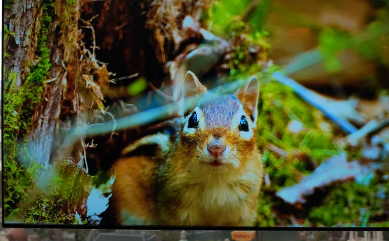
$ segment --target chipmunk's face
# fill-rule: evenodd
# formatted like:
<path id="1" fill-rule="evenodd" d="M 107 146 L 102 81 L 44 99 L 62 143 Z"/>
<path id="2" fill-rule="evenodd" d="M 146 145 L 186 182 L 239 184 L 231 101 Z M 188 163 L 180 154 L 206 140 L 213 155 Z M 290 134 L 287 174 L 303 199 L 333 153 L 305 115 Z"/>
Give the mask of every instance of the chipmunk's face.
<path id="1" fill-rule="evenodd" d="M 232 166 L 238 168 L 245 163 L 241 163 L 241 155 L 249 150 L 255 149 L 255 144 L 254 131 L 256 126 L 255 119 L 246 113 L 242 104 L 236 96 L 223 96 L 215 100 L 201 105 L 195 108 L 194 111 L 187 116 L 185 125 L 183 129 L 183 136 L 188 143 L 193 143 L 199 160 L 203 164 L 209 165 L 211 167 L 221 167 L 224 165 Z"/>
<path id="2" fill-rule="evenodd" d="M 182 142 L 190 160 L 183 160 L 188 168 L 188 170 L 207 167 L 212 170 L 227 170 L 232 169 L 245 168 L 245 162 L 251 160 L 250 156 L 256 148 L 255 134 L 257 117 L 258 85 L 258 81 L 255 79 L 245 86 L 234 95 L 220 96 L 211 101 L 208 101 L 197 106 L 186 118 L 181 137 Z"/>

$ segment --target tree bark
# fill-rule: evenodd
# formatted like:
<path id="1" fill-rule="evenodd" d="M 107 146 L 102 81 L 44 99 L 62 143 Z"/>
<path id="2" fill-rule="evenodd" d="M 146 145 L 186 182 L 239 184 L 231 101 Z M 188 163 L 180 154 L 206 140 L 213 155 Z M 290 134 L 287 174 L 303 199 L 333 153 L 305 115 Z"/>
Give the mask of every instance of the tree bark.
<path id="1" fill-rule="evenodd" d="M 63 118 L 62 122 L 67 122 L 78 112 L 78 106 L 75 100 L 75 84 L 78 73 L 77 62 L 78 57 L 77 48 L 77 44 L 79 11 L 78 10 L 79 2 L 75 1 L 72 5 L 68 5 L 70 1 L 62 0 L 54 0 L 55 16 L 52 16 L 52 20 L 48 29 L 48 33 L 46 45 L 50 53 L 50 62 L 51 66 L 49 75 L 46 77 L 46 81 L 40 103 L 35 108 L 35 113 L 33 114 L 28 133 L 28 140 L 26 146 L 29 158 L 46 167 L 50 164 L 52 150 L 58 146 L 58 140 L 55 136 L 59 129 L 60 118 Z M 15 34 L 9 37 L 5 43 L 8 56 L 4 62 L 6 68 L 4 79 L 9 72 L 17 72 L 16 87 L 18 88 L 23 84 L 30 71 L 29 65 L 36 59 L 35 53 L 37 49 L 37 45 L 41 26 L 41 18 L 44 2 L 35 0 L 28 0 L 24 1 L 15 1 L 13 9 L 5 12 L 5 23 L 8 29 Z M 64 115 L 63 104 L 67 101 L 66 106 L 70 111 Z"/>
<path id="2" fill-rule="evenodd" d="M 35 0 L 27 0 L 23 1 L 15 1 L 12 9 L 4 11 L 4 26 L 10 31 L 14 33 L 13 36 L 9 36 L 4 43 L 6 52 L 9 56 L 3 59 L 6 71 L 3 72 L 5 80 L 8 72 L 13 72 L 17 73 L 16 82 L 16 90 L 22 83 L 22 79 L 24 79 L 29 70 L 28 69 L 26 63 L 31 62 L 34 60 L 35 53 L 38 35 L 37 33 L 40 28 L 40 23 L 39 18 L 42 13 L 39 1 Z"/>

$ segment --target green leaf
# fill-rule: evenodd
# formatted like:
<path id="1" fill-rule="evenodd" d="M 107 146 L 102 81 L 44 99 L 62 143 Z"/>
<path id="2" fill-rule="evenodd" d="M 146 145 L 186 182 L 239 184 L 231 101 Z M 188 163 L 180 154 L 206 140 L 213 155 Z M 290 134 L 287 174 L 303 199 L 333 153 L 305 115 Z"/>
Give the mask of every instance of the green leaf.
<path id="1" fill-rule="evenodd" d="M 134 96 L 140 93 L 146 89 L 147 87 L 147 82 L 145 78 L 141 78 L 135 81 L 131 84 L 128 86 L 127 90 L 130 95 Z"/>

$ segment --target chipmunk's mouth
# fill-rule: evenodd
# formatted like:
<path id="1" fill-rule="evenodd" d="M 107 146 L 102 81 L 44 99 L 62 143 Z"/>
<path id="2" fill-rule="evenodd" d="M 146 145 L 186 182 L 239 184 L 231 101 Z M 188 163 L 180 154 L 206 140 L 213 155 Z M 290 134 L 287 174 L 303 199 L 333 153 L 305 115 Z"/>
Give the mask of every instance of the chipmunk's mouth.
<path id="1" fill-rule="evenodd" d="M 218 159 L 214 159 L 213 161 L 209 163 L 211 165 L 217 167 L 224 165 L 224 163 L 220 162 L 222 161 Z"/>

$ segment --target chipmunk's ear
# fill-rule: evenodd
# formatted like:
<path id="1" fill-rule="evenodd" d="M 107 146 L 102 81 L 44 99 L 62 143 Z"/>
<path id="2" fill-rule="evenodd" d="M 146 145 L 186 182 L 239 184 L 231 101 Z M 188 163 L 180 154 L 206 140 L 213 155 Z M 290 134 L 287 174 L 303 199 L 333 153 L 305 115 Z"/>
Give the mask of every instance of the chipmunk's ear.
<path id="1" fill-rule="evenodd" d="M 244 110 L 250 117 L 253 122 L 256 122 L 258 113 L 257 106 L 258 106 L 259 92 L 259 82 L 256 76 L 252 76 L 249 80 L 244 86 L 239 89 L 236 93 L 237 98 L 240 100 L 243 106 Z"/>
<path id="2" fill-rule="evenodd" d="M 188 103 L 186 103 L 186 99 L 194 96 L 204 94 L 207 92 L 207 88 L 201 84 L 199 80 L 196 75 L 192 72 L 191 71 L 187 71 L 185 75 L 183 80 L 180 85 L 177 84 L 173 90 L 173 99 L 179 102 L 177 102 L 179 107 L 178 114 L 181 116 L 183 116 L 186 110 Z M 193 104 L 189 104 L 190 107 Z"/>
<path id="3" fill-rule="evenodd" d="M 184 98 L 187 98 L 192 96 L 204 94 L 207 92 L 207 88 L 203 85 L 200 82 L 196 75 L 191 71 L 187 71 L 186 76 L 185 74 L 184 80 L 183 93 L 182 93 Z"/>

